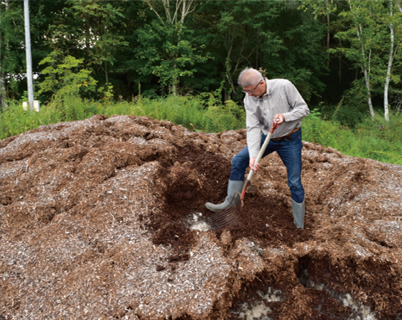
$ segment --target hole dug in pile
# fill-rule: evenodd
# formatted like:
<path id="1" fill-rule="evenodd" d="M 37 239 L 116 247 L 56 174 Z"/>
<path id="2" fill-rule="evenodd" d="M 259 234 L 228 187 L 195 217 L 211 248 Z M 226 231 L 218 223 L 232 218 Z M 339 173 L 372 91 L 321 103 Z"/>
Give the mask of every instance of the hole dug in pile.
<path id="1" fill-rule="evenodd" d="M 336 268 L 328 257 L 318 261 L 306 256 L 296 260 L 293 269 L 284 270 L 280 273 L 264 272 L 256 276 L 254 280 L 249 283 L 245 282 L 231 303 L 230 315 L 229 319 L 234 320 L 296 319 L 301 320 L 317 319 L 326 320 L 344 319 L 353 320 L 398 319 L 401 313 L 397 310 L 390 310 L 377 313 L 373 311 L 373 303 L 364 292 L 369 292 L 372 296 L 377 296 L 373 291 L 380 293 L 381 289 L 363 285 L 356 275 L 356 269 L 350 264 L 347 274 L 361 284 L 351 284 L 346 280 L 341 281 L 339 273 L 328 270 L 328 268 Z"/>
<path id="2" fill-rule="evenodd" d="M 226 181 L 225 180 L 229 172 L 227 159 L 217 155 L 210 154 L 192 146 L 186 146 L 180 149 L 180 154 L 176 161 L 171 165 L 164 163 L 159 175 L 163 178 L 167 186 L 166 192 L 163 197 L 164 201 L 163 207 L 160 214 L 152 216 L 148 227 L 153 233 L 152 238 L 155 245 L 166 245 L 171 247 L 175 253 L 169 260 L 174 261 L 184 261 L 189 259 L 188 250 L 195 244 L 194 233 L 190 228 L 190 220 L 195 213 L 201 219 L 206 216 L 205 199 L 213 199 L 213 201 L 219 201 L 219 196 L 224 197 L 224 193 Z"/>

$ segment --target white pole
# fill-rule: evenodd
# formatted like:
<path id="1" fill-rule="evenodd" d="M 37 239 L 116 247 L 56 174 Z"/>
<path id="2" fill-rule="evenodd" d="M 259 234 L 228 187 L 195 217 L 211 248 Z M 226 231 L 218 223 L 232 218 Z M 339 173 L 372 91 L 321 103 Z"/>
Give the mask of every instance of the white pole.
<path id="1" fill-rule="evenodd" d="M 1 31 L 0 34 L 0 108 L 1 106 L 3 110 L 6 110 L 6 99 L 5 95 L 6 91 L 5 90 L 4 77 L 2 69 L 1 58 Z M 1 5 L 0 8 L 0 25 L 1 23 L 1 16 L 2 14 L 1 9 Z"/>
<path id="2" fill-rule="evenodd" d="M 33 103 L 34 99 L 33 90 L 33 85 L 32 64 L 31 47 L 30 32 L 29 9 L 29 2 L 28 0 L 24 0 L 24 10 L 25 30 L 26 52 L 27 75 L 28 87 L 28 100 L 30 108 L 31 114 L 33 111 Z"/>

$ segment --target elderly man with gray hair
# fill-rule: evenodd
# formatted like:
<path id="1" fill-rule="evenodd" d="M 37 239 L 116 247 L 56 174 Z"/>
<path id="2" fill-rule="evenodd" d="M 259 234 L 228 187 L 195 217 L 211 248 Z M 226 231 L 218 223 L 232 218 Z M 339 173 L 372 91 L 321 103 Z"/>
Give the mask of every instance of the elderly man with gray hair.
<path id="1" fill-rule="evenodd" d="M 247 138 L 247 146 L 232 159 L 232 168 L 229 180 L 226 199 L 220 204 L 205 203 L 208 210 L 217 212 L 228 207 L 236 193 L 241 193 L 243 188 L 245 171 L 248 166 L 256 172 L 259 167 L 259 163 L 255 164 L 257 156 L 274 121 L 280 125 L 274 132 L 270 141 L 262 157 L 276 151 L 287 169 L 288 184 L 291 194 L 294 223 L 297 228 L 304 228 L 305 202 L 305 194 L 301 179 L 302 161 L 301 157 L 302 141 L 301 119 L 309 114 L 309 109 L 306 103 L 296 88 L 290 81 L 283 79 L 275 79 L 269 80 L 263 77 L 260 72 L 252 68 L 246 68 L 239 75 L 238 83 L 245 93 L 244 104 L 246 112 Z"/>

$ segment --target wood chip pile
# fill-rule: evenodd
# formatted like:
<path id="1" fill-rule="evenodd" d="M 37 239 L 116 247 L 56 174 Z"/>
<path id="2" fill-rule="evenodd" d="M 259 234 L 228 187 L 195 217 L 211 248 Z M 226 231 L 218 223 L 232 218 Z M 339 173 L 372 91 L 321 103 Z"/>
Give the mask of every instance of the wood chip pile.
<path id="1" fill-rule="evenodd" d="M 256 318 L 263 319 L 371 319 L 402 319 L 402 167 L 343 155 L 336 150 L 304 141 L 302 178 L 306 193 L 306 228 L 300 231 L 294 227 L 285 168 L 276 153 L 266 157 L 248 190 L 240 223 L 220 232 L 194 228 L 192 224 L 206 221 L 210 214 L 203 205 L 208 201 L 218 203 L 224 199 L 233 156 L 246 146 L 246 130 L 230 131 L 217 134 L 193 132 L 169 122 L 152 120 L 146 117 L 97 115 L 87 120 L 49 125 L 0 141 L 0 319 L 251 319 L 244 307 L 266 307 Z"/>

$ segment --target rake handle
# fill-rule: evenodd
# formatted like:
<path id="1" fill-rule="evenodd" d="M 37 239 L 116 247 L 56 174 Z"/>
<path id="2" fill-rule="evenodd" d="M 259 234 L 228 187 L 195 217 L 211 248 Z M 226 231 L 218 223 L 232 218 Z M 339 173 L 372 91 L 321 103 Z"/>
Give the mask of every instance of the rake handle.
<path id="1" fill-rule="evenodd" d="M 272 135 L 275 130 L 279 125 L 274 119 L 270 130 L 257 156 L 255 164 L 256 165 L 259 163 L 266 149 L 266 148 L 270 141 Z M 251 180 L 254 174 L 254 170 L 251 169 L 249 173 L 246 181 L 243 187 L 243 189 L 241 195 L 241 200 L 244 200 L 246 189 L 246 188 L 248 184 Z"/>

